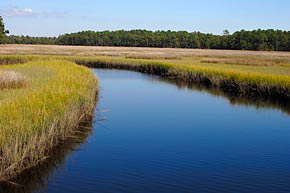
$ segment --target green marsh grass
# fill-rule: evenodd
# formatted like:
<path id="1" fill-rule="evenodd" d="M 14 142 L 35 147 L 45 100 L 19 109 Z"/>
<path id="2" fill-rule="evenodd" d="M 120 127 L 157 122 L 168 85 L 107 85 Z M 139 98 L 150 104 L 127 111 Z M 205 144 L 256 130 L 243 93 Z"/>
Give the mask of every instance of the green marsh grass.
<path id="1" fill-rule="evenodd" d="M 186 58 L 175 60 L 160 59 L 156 60 L 150 59 L 134 59 L 117 56 L 81 56 L 31 55 L 2 55 L 0 58 L 5 63 L 9 63 L 9 60 L 16 61 L 44 60 L 48 58 L 67 60 L 79 64 L 91 67 L 116 68 L 139 71 L 165 76 L 169 78 L 174 78 L 186 81 L 193 82 L 205 81 L 212 86 L 225 88 L 228 87 L 236 92 L 247 93 L 254 95 L 273 95 L 277 96 L 282 95 L 290 98 L 290 70 L 287 63 L 267 66 L 263 65 L 252 65 L 230 64 L 202 63 L 204 56 Z"/>
<path id="2" fill-rule="evenodd" d="M 14 90 L 5 90 L 1 91 L 2 98 L 0 106 L 0 180 L 6 180 L 14 177 L 22 171 L 31 167 L 39 163 L 46 158 L 49 154 L 50 149 L 58 144 L 66 137 L 73 133 L 73 129 L 77 128 L 81 120 L 91 116 L 95 105 L 97 89 L 97 81 L 95 76 L 92 71 L 68 61 L 54 60 L 37 60 L 23 64 L 0 66 L 0 70 L 12 70 L 15 72 L 23 74 L 27 79 L 29 86 L 25 88 Z"/>

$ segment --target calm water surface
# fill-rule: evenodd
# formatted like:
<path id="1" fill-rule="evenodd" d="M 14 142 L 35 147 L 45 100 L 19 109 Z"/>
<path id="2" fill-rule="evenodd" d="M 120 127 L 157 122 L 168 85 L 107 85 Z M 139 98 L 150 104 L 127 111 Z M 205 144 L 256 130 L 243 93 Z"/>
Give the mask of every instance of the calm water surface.
<path id="1" fill-rule="evenodd" d="M 290 116 L 278 110 L 267 108 L 258 109 L 254 106 L 234 106 L 230 104 L 229 100 L 223 97 L 214 96 L 208 93 L 186 89 L 180 89 L 174 85 L 162 81 L 158 78 L 133 72 L 109 70 L 94 70 L 100 80 L 100 97 L 96 112 L 94 130 L 85 143 L 66 157 L 62 166 L 56 169 L 48 178 L 45 187 L 32 192 L 63 193 L 90 193 L 183 193 L 190 192 L 257 193 L 262 192 L 285 193 L 290 192 Z"/>

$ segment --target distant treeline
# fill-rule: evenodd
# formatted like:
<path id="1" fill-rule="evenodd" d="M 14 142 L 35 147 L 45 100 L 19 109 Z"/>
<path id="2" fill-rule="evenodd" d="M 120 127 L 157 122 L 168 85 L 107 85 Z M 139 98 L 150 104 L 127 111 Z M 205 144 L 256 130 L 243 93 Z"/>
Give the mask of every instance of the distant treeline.
<path id="1" fill-rule="evenodd" d="M 219 35 L 207 34 L 199 32 L 194 32 L 190 33 L 185 31 L 159 31 L 135 30 L 127 31 L 123 30 L 115 31 L 102 31 L 104 32 L 86 31 L 62 35 L 56 38 L 46 37 L 13 36 L 8 36 L 8 43 L 15 44 L 46 44 L 69 45 L 96 46 L 117 46 L 140 47 L 176 48 L 190 48 L 213 49 L 223 49 L 246 50 L 260 50 L 283 51 L 290 51 L 290 31 L 274 30 L 271 29 L 267 30 L 262 30 L 249 31 L 241 30 L 230 35 L 226 30 L 223 35 Z"/>
<path id="2" fill-rule="evenodd" d="M 38 37 L 24 36 L 20 36 L 10 35 L 8 38 L 8 42 L 6 43 L 13 44 L 42 44 L 55 45 L 58 38 L 54 37 Z"/>

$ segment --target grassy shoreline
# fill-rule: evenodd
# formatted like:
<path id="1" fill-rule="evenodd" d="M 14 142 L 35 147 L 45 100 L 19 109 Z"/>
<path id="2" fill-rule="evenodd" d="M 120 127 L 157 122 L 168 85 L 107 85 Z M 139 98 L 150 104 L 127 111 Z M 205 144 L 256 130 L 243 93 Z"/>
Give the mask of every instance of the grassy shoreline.
<path id="1" fill-rule="evenodd" d="M 5 89 L 1 90 L 0 99 L 0 147 L 1 151 L 0 160 L 0 181 L 8 180 L 15 177 L 20 173 L 38 164 L 47 158 L 51 149 L 59 144 L 67 137 L 73 135 L 74 131 L 79 125 L 81 121 L 91 118 L 95 105 L 98 86 L 96 78 L 92 71 L 68 61 L 53 60 L 34 61 L 23 64 L 0 66 L 0 70 L 13 71 L 20 73 L 29 79 L 27 88 L 15 89 Z"/>
<path id="2" fill-rule="evenodd" d="M 97 91 L 97 81 L 91 71 L 81 66 L 96 68 L 123 69 L 162 76 L 169 80 L 185 82 L 189 85 L 195 85 L 215 89 L 238 96 L 256 97 L 260 96 L 267 100 L 273 100 L 273 104 L 282 101 L 290 101 L 290 64 L 279 58 L 265 65 L 259 60 L 254 60 L 255 64 L 251 65 L 252 60 L 235 62 L 232 56 L 226 59 L 234 64 L 222 64 L 210 61 L 204 62 L 204 58 L 200 56 L 168 59 L 131 56 L 82 56 L 60 55 L 0 55 L 0 71 L 14 71 L 21 74 L 27 82 L 23 88 L 1 90 L 0 97 L 0 146 L 1 150 L 0 159 L 0 181 L 13 178 L 22 171 L 37 164 L 47 156 L 51 147 L 55 146 L 67 136 L 73 135 L 73 129 L 77 127 L 82 118 L 91 117 L 95 103 L 95 95 Z"/>
<path id="3" fill-rule="evenodd" d="M 202 63 L 203 58 L 188 60 L 187 58 L 180 60 L 165 60 L 143 59 L 135 59 L 123 57 L 97 56 L 78 56 L 36 55 L 0 55 L 0 64 L 8 64 L 12 62 L 25 62 L 35 60 L 45 60 L 46 58 L 67 60 L 75 63 L 89 67 L 102 68 L 112 68 L 129 70 L 158 75 L 171 79 L 179 80 L 205 86 L 218 88 L 226 92 L 242 95 L 255 96 L 264 96 L 274 98 L 290 99 L 290 72 L 289 65 L 285 63 L 280 64 L 271 66 L 258 66 L 235 64 L 222 64 Z"/>
<path id="4" fill-rule="evenodd" d="M 274 75 L 255 72 L 236 70 L 223 69 L 217 67 L 195 66 L 187 64 L 184 65 L 180 65 L 172 63 L 161 62 L 135 61 L 137 63 L 131 63 L 131 61 L 113 60 L 99 59 L 97 60 L 75 60 L 76 63 L 90 67 L 99 68 L 112 68 L 130 70 L 157 75 L 171 79 L 180 80 L 190 83 L 194 83 L 210 87 L 216 87 L 228 92 L 249 95 L 258 96 L 281 97 L 290 99 L 290 76 L 282 75 Z"/>
<path id="5" fill-rule="evenodd" d="M 203 84 L 206 86 L 216 87 L 222 89 L 226 92 L 240 93 L 250 95 L 261 95 L 273 97 L 277 97 L 290 98 L 290 75 L 284 74 L 284 71 L 289 71 L 288 67 L 283 67 L 279 66 L 280 70 L 275 73 L 274 68 L 261 66 L 255 68 L 259 70 L 252 70 L 251 66 L 247 68 L 243 67 L 238 67 L 241 65 L 228 65 L 233 68 L 223 66 L 218 64 L 216 65 L 205 65 L 197 63 L 186 63 L 171 61 L 137 59 L 130 59 L 119 57 L 91 57 L 69 56 L 24 55 L 2 55 L 0 58 L 1 64 L 9 64 L 15 62 L 20 62 L 24 63 L 28 61 L 37 60 L 45 60 L 46 58 L 67 60 L 82 65 L 89 67 L 106 68 L 113 68 L 131 70 L 158 75 L 172 79 L 177 79 L 192 83 Z"/>

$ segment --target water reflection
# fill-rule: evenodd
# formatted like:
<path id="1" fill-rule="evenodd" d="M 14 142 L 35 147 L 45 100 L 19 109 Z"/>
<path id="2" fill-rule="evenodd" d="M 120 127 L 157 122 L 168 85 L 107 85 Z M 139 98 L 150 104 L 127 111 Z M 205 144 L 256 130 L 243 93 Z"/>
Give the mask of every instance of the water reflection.
<path id="1" fill-rule="evenodd" d="M 74 135 L 66 139 L 57 147 L 52 150 L 49 156 L 50 156 L 46 161 L 35 167 L 27 171 L 20 175 L 15 179 L 13 179 L 9 182 L 0 182 L 0 192 L 7 193 L 29 193 L 37 191 L 42 192 L 45 188 L 47 184 L 47 179 L 53 175 L 55 170 L 61 167 L 64 163 L 67 157 L 73 152 L 77 150 L 81 145 L 85 143 L 88 137 L 92 132 L 93 128 L 92 121 L 81 123 L 80 129 L 76 130 Z"/>
<path id="2" fill-rule="evenodd" d="M 219 97 L 227 99 L 231 105 L 252 106 L 258 109 L 278 109 L 290 115 L 289 102 L 281 99 L 235 95 L 213 88 L 171 80 L 151 75 L 141 74 L 123 71 L 119 72 L 108 70 L 97 70 L 100 76 L 103 98 L 97 106 L 111 110 L 108 114 L 110 121 L 103 123 L 93 123 L 96 135 L 82 153 L 76 152 L 79 156 L 75 164 L 68 164 L 66 160 L 69 155 L 86 142 L 92 131 L 92 123 L 80 129 L 76 136 L 67 140 L 59 147 L 54 150 L 50 158 L 45 163 L 12 180 L 23 186 L 17 186 L 5 183 L 0 185 L 0 192 L 22 193 L 41 192 L 95 192 L 154 192 L 194 192 L 193 189 L 203 192 L 227 192 L 225 191 L 213 191 L 232 187 L 228 192 L 258 192 L 267 185 L 276 190 L 282 187 L 288 190 L 289 168 L 287 164 L 289 159 L 289 122 L 288 117 L 281 117 L 279 113 L 272 111 L 260 115 L 251 109 L 229 108 L 223 99 L 215 100 Z M 55 172 L 64 165 L 68 165 L 68 171 L 60 174 Z M 54 182 L 47 180 L 60 175 L 64 176 Z M 180 89 L 186 89 L 194 92 L 177 92 L 175 86 Z M 216 97 L 206 97 L 198 92 L 207 93 Z M 104 117 L 95 117 L 96 121 L 104 120 Z M 197 104 L 205 97 L 200 106 Z M 265 120 L 265 115 L 272 118 Z M 219 113 L 211 113 L 215 109 Z M 74 187 L 77 181 L 79 186 Z"/>
<path id="3" fill-rule="evenodd" d="M 217 88 L 210 87 L 200 84 L 193 83 L 189 83 L 184 81 L 165 78 L 152 75 L 148 75 L 150 76 L 150 80 L 156 82 L 156 83 L 163 82 L 177 86 L 177 88 L 182 89 L 188 89 L 188 90 L 204 92 L 208 93 L 214 96 L 222 97 L 228 100 L 230 100 L 229 101 L 231 105 L 246 106 L 253 106 L 257 109 L 276 109 L 281 111 L 289 115 L 290 115 L 290 101 L 286 99 L 277 97 L 265 96 L 253 96 L 245 94 L 230 93 L 225 90 L 224 90 Z"/>

